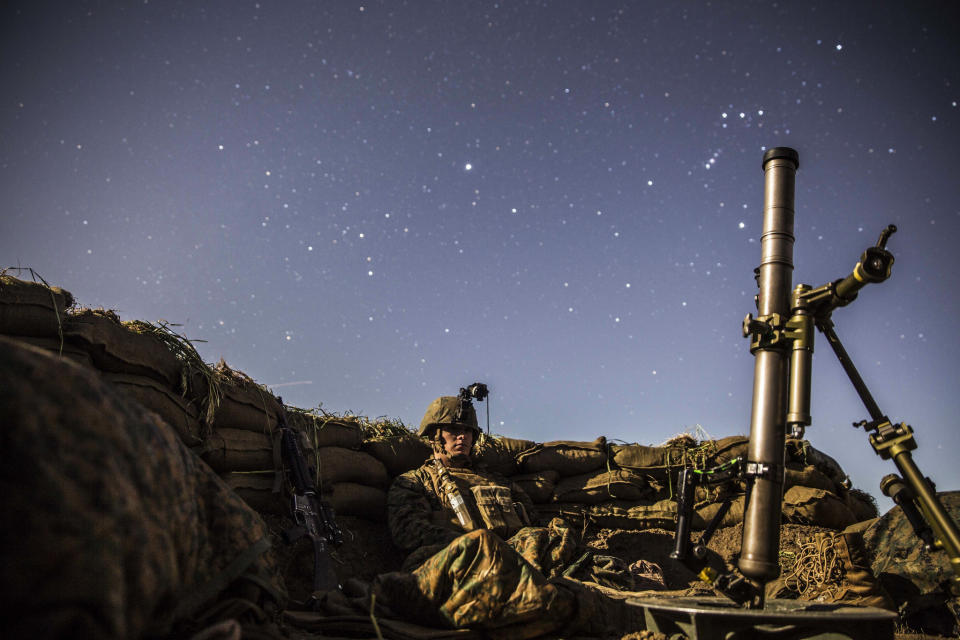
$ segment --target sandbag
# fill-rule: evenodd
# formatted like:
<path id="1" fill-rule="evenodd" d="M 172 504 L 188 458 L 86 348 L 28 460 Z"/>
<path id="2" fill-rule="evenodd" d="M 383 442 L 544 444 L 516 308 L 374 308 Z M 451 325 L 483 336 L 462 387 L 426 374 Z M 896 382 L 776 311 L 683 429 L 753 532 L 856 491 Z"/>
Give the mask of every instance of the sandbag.
<path id="1" fill-rule="evenodd" d="M 806 487 L 794 486 L 785 492 L 783 499 L 782 511 L 785 521 L 793 523 L 811 525 L 832 529 L 841 530 L 853 524 L 857 521 L 856 517 L 847 505 L 837 495 L 825 490 Z"/>
<path id="2" fill-rule="evenodd" d="M 64 339 L 89 352 L 94 365 L 101 371 L 150 377 L 174 389 L 181 385 L 182 363 L 164 343 L 152 334 L 137 332 L 123 325 L 114 312 L 90 309 L 69 310 L 64 319 Z"/>
<path id="3" fill-rule="evenodd" d="M 870 493 L 854 488 L 847 491 L 842 492 L 842 498 L 854 515 L 856 522 L 861 522 L 879 517 L 879 514 L 876 500 Z"/>
<path id="4" fill-rule="evenodd" d="M 326 417 L 317 417 L 315 420 L 317 424 L 316 431 L 310 436 L 317 447 L 335 446 L 357 450 L 362 446 L 363 438 L 363 432 L 359 419 L 351 416 L 342 418 Z"/>
<path id="5" fill-rule="evenodd" d="M 196 408 L 177 393 L 162 383 L 151 377 L 118 373 L 103 372 L 102 377 L 126 397 L 158 415 L 175 430 L 181 439 L 187 446 L 194 447 L 199 445 L 203 442 L 205 430 Z"/>
<path id="6" fill-rule="evenodd" d="M 617 466 L 624 468 L 639 469 L 646 469 L 664 467 L 667 463 L 667 447 L 641 445 L 637 444 L 614 444 L 610 447 L 613 460 Z"/>
<path id="7" fill-rule="evenodd" d="M 334 446 L 357 450 L 361 448 L 363 440 L 363 433 L 360 421 L 354 416 L 339 417 L 335 416 L 321 416 L 305 411 L 288 408 L 287 413 L 287 422 L 289 426 L 306 434 L 313 446 L 319 447 Z"/>
<path id="8" fill-rule="evenodd" d="M 474 461 L 490 470 L 508 477 L 517 474 L 520 468 L 520 464 L 516 458 L 520 454 L 535 447 L 536 443 L 532 441 L 502 437 L 483 436 L 475 446 L 473 452 Z"/>
<path id="9" fill-rule="evenodd" d="M 850 487 L 850 479 L 835 459 L 812 446 L 809 441 L 789 438 L 785 442 L 787 462 L 791 461 L 806 465 L 812 465 L 833 481 L 837 487 Z"/>
<path id="10" fill-rule="evenodd" d="M 676 475 L 685 465 L 701 469 L 713 467 L 739 456 L 745 457 L 749 439 L 743 436 L 732 436 L 714 441 L 708 440 L 696 445 L 691 438 L 689 443 L 681 441 L 660 446 L 648 446 L 636 444 L 622 445 L 612 445 L 611 450 L 614 464 L 619 467 L 633 470 L 652 477 L 668 488 L 676 479 Z"/>
<path id="11" fill-rule="evenodd" d="M 743 521 L 745 508 L 745 496 L 740 495 L 731 499 L 730 506 L 728 510 L 720 521 L 719 527 L 724 527 L 735 526 Z M 722 506 L 722 502 L 715 502 L 696 509 L 694 518 L 690 528 L 698 530 L 706 528 L 718 512 Z"/>
<path id="12" fill-rule="evenodd" d="M 222 359 L 214 369 L 221 394 L 220 402 L 215 414 L 212 427 L 219 428 L 244 429 L 266 433 L 270 433 L 277 428 L 278 417 L 282 409 L 275 396 L 244 373 L 230 368 Z M 204 388 L 201 383 L 194 388 Z"/>
<path id="13" fill-rule="evenodd" d="M 4 524 L 0 531 L 0 622 L 5 637 L 141 638 L 146 637 L 189 637 L 192 633 L 178 633 L 175 625 L 217 601 L 235 580 L 246 575 L 281 598 L 283 586 L 270 546 L 268 526 L 183 444 L 176 433 L 156 415 L 125 399 L 96 373 L 17 342 L 0 338 L 0 417 L 4 463 L 0 470 L 0 495 L 4 495 Z"/>
<path id="14" fill-rule="evenodd" d="M 386 487 L 389 481 L 387 471 L 384 464 L 368 453 L 337 447 L 324 447 L 317 450 L 317 454 L 319 458 L 319 479 L 322 490 L 326 490 L 328 484 L 343 482 L 353 482 L 373 487 Z"/>
<path id="15" fill-rule="evenodd" d="M 707 467 L 714 467 L 738 457 L 746 461 L 749 445 L 749 438 L 741 435 L 736 435 L 706 442 L 710 445 L 706 448 L 707 452 Z"/>
<path id="16" fill-rule="evenodd" d="M 839 486 L 850 486 L 850 479 L 835 459 L 807 443 L 805 450 L 806 460 L 829 477 Z"/>
<path id="17" fill-rule="evenodd" d="M 631 505 L 607 503 L 591 506 L 588 511 L 588 517 L 599 527 L 614 529 L 639 530 L 655 528 L 669 530 L 674 530 L 677 516 L 677 502 L 667 499 L 647 505 Z"/>
<path id="18" fill-rule="evenodd" d="M 519 455 L 518 460 L 524 473 L 535 473 L 548 470 L 555 470 L 563 477 L 579 475 L 597 470 L 606 464 L 608 457 L 606 438 L 602 435 L 593 442 L 571 441 L 559 441 L 543 443 Z"/>
<path id="19" fill-rule="evenodd" d="M 289 501 L 282 492 L 274 492 L 276 474 L 272 472 L 228 472 L 220 475 L 224 482 L 248 505 L 261 514 L 282 515 L 289 515 L 290 510 Z"/>
<path id="20" fill-rule="evenodd" d="M 380 522 L 386 522 L 386 505 L 387 493 L 384 489 L 351 482 L 337 482 L 326 488 L 328 493 L 324 493 L 324 498 L 328 499 L 336 515 L 341 515 L 361 517 L 371 521 Z"/>
<path id="21" fill-rule="evenodd" d="M 836 484 L 821 471 L 812 465 L 808 465 L 804 466 L 798 463 L 788 463 L 785 469 L 784 484 L 784 492 L 794 486 L 808 487 L 826 490 L 836 494 L 837 490 Z"/>
<path id="22" fill-rule="evenodd" d="M 559 474 L 553 470 L 547 470 L 539 473 L 518 475 L 511 478 L 530 498 L 535 504 L 550 502 L 553 498 L 555 486 L 559 478 Z"/>
<path id="23" fill-rule="evenodd" d="M 272 471 L 275 466 L 273 438 L 269 435 L 255 431 L 221 428 L 213 431 L 205 441 L 202 459 L 219 473 L 235 471 Z M 312 461 L 306 454 L 308 464 Z"/>
<path id="24" fill-rule="evenodd" d="M 627 445 L 611 445 L 611 454 L 613 462 L 617 467 L 633 470 L 652 475 L 662 480 L 666 480 L 669 471 L 681 468 L 682 454 L 682 449 L 678 447 L 663 447 L 634 444 Z"/>
<path id="25" fill-rule="evenodd" d="M 554 500 L 558 502 L 593 505 L 612 500 L 622 500 L 633 501 L 642 499 L 650 494 L 650 487 L 644 477 L 631 471 L 623 469 L 615 469 L 608 471 L 597 472 L 564 478 L 557 483 L 554 492 Z"/>
<path id="26" fill-rule="evenodd" d="M 55 355 L 70 359 L 72 361 L 89 368 L 94 368 L 93 362 L 89 353 L 85 350 L 69 342 L 63 341 L 56 337 L 47 337 L 15 336 L 16 339 L 22 342 L 42 349 Z"/>
<path id="27" fill-rule="evenodd" d="M 73 296 L 67 291 L 58 287 L 50 287 L 41 283 L 23 280 L 0 273 L 0 333 L 16 336 L 26 336 L 59 338 L 65 312 L 73 303 Z"/>
<path id="28" fill-rule="evenodd" d="M 502 444 L 503 448 L 510 452 L 515 457 L 522 453 L 535 447 L 537 443 L 531 440 L 505 437 L 506 436 L 495 436 L 495 439 Z"/>
<path id="29" fill-rule="evenodd" d="M 412 435 L 397 435 L 371 438 L 364 441 L 361 450 L 371 455 L 384 465 L 388 474 L 392 478 L 413 469 L 420 467 L 426 459 L 432 455 L 432 449 L 428 441 L 411 434 Z"/>

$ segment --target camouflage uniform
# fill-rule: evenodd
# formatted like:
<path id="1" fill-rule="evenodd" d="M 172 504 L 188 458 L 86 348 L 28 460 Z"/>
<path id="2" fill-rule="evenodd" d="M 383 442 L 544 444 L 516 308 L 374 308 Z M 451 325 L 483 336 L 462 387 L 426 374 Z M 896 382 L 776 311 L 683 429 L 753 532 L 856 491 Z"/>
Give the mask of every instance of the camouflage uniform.
<path id="1" fill-rule="evenodd" d="M 893 599 L 900 611 L 902 620 L 911 628 L 924 630 L 929 633 L 956 636 L 960 631 L 958 616 L 960 612 L 960 599 L 950 596 L 948 584 L 953 575 L 948 555 L 940 550 L 926 551 L 900 507 L 896 506 L 871 524 L 863 533 L 863 543 L 873 573 Z M 938 492 L 938 498 L 955 522 L 960 522 L 960 491 Z"/>
<path id="2" fill-rule="evenodd" d="M 389 529 L 396 545 L 409 554 L 403 568 L 415 568 L 411 573 L 404 571 L 379 575 L 372 586 L 377 602 L 423 624 L 447 627 L 484 629 L 490 637 L 524 639 L 566 627 L 572 629 L 602 628 L 633 612 L 563 576 L 579 546 L 579 536 L 562 518 L 554 518 L 546 528 L 521 525 L 498 527 L 498 534 L 490 530 L 491 517 L 477 503 L 484 498 L 483 489 L 495 488 L 532 518 L 534 505 L 524 491 L 500 475 L 466 462 L 460 466 L 441 466 L 439 460 L 430 459 L 419 468 L 396 477 L 388 493 L 387 508 Z M 465 527 L 454 510 L 442 473 L 448 474 L 465 505 L 472 527 Z M 642 621 L 634 619 L 627 626 L 642 630 Z M 617 610 L 600 616 L 591 613 L 604 608 Z M 420 435 L 429 435 L 423 425 Z"/>
<path id="3" fill-rule="evenodd" d="M 435 463 L 429 459 L 419 468 L 403 474 L 395 479 L 389 491 L 387 502 L 388 525 L 395 544 L 409 554 L 403 568 L 413 568 L 463 534 L 465 530 L 460 524 L 447 496 L 442 490 Z M 504 536 L 514 549 L 550 578 L 570 560 L 580 540 L 561 518 L 554 518 L 548 527 L 524 527 L 514 530 L 508 530 Z M 479 486 L 498 486 L 508 488 L 513 499 L 529 517 L 535 513 L 533 503 L 522 489 L 499 474 L 481 468 L 463 467 L 447 467 L 448 471 L 459 489 L 474 523 L 484 523 L 471 488 Z"/>
<path id="4" fill-rule="evenodd" d="M 560 583 L 550 581 L 535 567 L 498 536 L 485 529 L 479 529 L 458 537 L 424 562 L 413 573 L 401 572 L 382 574 L 375 579 L 373 590 L 377 601 L 419 623 L 437 627 L 480 628 L 497 637 L 516 639 L 533 637 L 572 624 L 579 608 L 575 591 Z"/>
<path id="5" fill-rule="evenodd" d="M 0 336 L 0 450 L 3 456 L 0 484 L 5 506 L 0 546 L 0 626 L 8 637 L 130 638 L 177 633 L 258 608 L 253 602 L 268 592 L 279 606 L 285 598 L 263 521 L 180 441 L 174 430 L 154 414 L 124 400 L 93 371 Z M 221 607 L 215 617 L 206 617 L 214 603 Z"/>
<path id="6" fill-rule="evenodd" d="M 547 527 L 524 526 L 506 540 L 484 527 L 464 534 L 447 501 L 430 489 L 435 474 L 429 463 L 396 479 L 388 495 L 388 516 L 391 532 L 398 531 L 397 544 L 406 550 L 414 549 L 404 565 L 416 564 L 415 570 L 380 574 L 372 587 L 377 601 L 402 616 L 428 626 L 484 629 L 488 637 L 519 640 L 561 630 L 602 638 L 612 631 L 618 639 L 622 632 L 645 628 L 641 611 L 592 590 L 567 577 L 580 537 L 562 518 L 554 518 Z M 458 482 L 495 479 L 496 475 L 479 470 L 451 468 Z M 603 562 L 614 559 L 596 555 L 592 560 Z M 472 494 L 468 491 L 461 493 L 469 503 Z M 428 481 L 422 484 L 415 481 L 419 477 Z"/>

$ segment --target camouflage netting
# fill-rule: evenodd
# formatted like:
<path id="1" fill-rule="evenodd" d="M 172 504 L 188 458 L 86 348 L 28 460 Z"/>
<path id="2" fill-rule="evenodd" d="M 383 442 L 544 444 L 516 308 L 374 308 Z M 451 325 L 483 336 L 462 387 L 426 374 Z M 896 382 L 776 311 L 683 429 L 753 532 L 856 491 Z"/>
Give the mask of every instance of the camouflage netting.
<path id="1" fill-rule="evenodd" d="M 76 378 L 97 379 L 93 387 L 111 405 L 113 394 L 148 412 L 110 414 L 161 441 L 163 450 L 177 452 L 178 492 L 186 497 L 213 490 L 244 500 L 255 520 L 243 534 L 255 537 L 268 529 L 276 537 L 289 526 L 286 479 L 279 453 L 278 423 L 284 408 L 270 390 L 223 362 L 205 364 L 190 341 L 165 322 L 123 321 L 111 310 L 75 308 L 69 291 L 0 274 L 0 333 L 53 355 L 43 366 L 59 366 Z M 609 443 L 603 435 L 591 441 L 533 441 L 482 434 L 475 446 L 476 459 L 520 485 L 532 497 L 542 524 L 559 514 L 583 529 L 587 546 L 617 555 L 633 566 L 648 560 L 662 565 L 667 588 L 680 590 L 697 583 L 694 575 L 668 559 L 677 515 L 677 472 L 686 467 L 706 469 L 747 454 L 746 436 L 699 440 L 685 434 L 659 446 Z M 783 510 L 784 575 L 773 587 L 781 597 L 853 601 L 875 597 L 862 588 L 869 580 L 836 567 L 873 565 L 864 575 L 882 574 L 896 604 L 915 613 L 943 591 L 892 561 L 884 542 L 891 531 L 902 532 L 905 526 L 889 514 L 869 529 L 861 524 L 878 516 L 872 496 L 853 488 L 837 461 L 804 440 L 787 440 Z M 419 466 L 431 455 L 430 445 L 398 421 L 286 407 L 286 415 L 315 471 L 318 491 L 332 503 L 346 538 L 334 555 L 338 577 L 371 580 L 379 573 L 398 569 L 402 558 L 385 529 L 386 493 L 394 477 Z M 176 600 L 228 560 L 201 546 L 173 576 L 161 571 L 179 551 L 172 535 L 144 529 L 140 539 L 167 539 L 163 559 L 133 559 L 151 566 L 150 585 L 126 585 L 139 591 L 104 594 L 104 612 L 95 621 L 131 637 L 157 623 L 158 612 L 176 609 Z M 710 548 L 732 563 L 744 514 L 745 486 L 736 479 L 709 488 L 697 486 L 693 529 L 704 529 L 725 499 L 733 501 Z M 311 590 L 312 550 L 307 539 L 290 546 L 278 545 L 260 569 L 279 572 L 292 600 L 304 600 Z M 94 543 L 73 530 L 87 521 L 79 513 L 76 526 L 58 534 L 77 537 L 65 553 L 84 554 L 91 544 L 107 545 L 120 556 L 108 567 L 77 566 L 85 571 L 64 598 L 77 598 L 92 580 L 136 581 L 125 563 L 124 540 Z M 111 492 L 121 491 L 126 504 L 152 499 L 141 489 L 154 472 L 150 463 L 137 469 L 137 455 L 164 465 L 134 441 L 124 448 L 131 458 L 116 470 Z M 101 423 L 54 410 L 67 400 L 38 390 L 37 401 L 48 405 L 28 409 L 46 417 L 44 428 L 62 431 L 65 427 L 94 440 L 105 435 L 84 431 Z M 45 530 L 63 504 L 46 512 L 31 498 L 13 503 L 23 525 Z M 83 481 L 66 469 L 51 469 L 42 491 L 53 496 L 56 483 Z M 12 469 L 26 473 L 9 459 L 5 471 L 6 495 L 22 496 L 24 487 L 13 485 Z M 192 524 L 204 531 L 204 519 L 222 514 L 190 514 Z M 84 526 L 98 535 L 111 520 L 95 520 Z M 23 611 L 41 612 L 42 601 L 30 600 Z M 142 516 L 159 529 L 158 511 Z M 3 584 L 27 586 L 21 577 Z M 131 607 L 130 593 L 143 601 Z M 11 455 L 5 432 L 4 455 Z M 182 447 L 163 434 L 175 434 Z M 64 379 L 48 371 L 48 379 Z"/>
<path id="2" fill-rule="evenodd" d="M 866 559 L 872 572 L 895 603 L 905 624 L 911 628 L 960 638 L 960 624 L 956 618 L 960 602 L 949 599 L 947 583 L 952 575 L 952 570 L 943 553 L 931 552 L 918 542 L 901 508 L 897 506 L 878 519 L 866 522 L 861 528 Z M 960 522 L 960 491 L 951 491 L 938 494 L 947 512 L 955 522 Z"/>

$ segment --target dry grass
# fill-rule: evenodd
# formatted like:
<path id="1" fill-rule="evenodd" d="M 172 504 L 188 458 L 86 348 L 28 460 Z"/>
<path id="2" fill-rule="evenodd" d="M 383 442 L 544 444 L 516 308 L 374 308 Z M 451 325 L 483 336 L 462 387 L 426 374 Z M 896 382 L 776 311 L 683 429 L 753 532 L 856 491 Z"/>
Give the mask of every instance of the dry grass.
<path id="1" fill-rule="evenodd" d="M 308 409 L 286 406 L 288 413 L 292 412 L 309 418 L 314 423 L 317 430 L 322 429 L 328 422 L 337 422 L 356 426 L 361 432 L 363 440 L 395 436 L 416 436 L 416 431 L 412 430 L 405 425 L 401 419 L 381 416 L 372 419 L 349 410 L 342 412 L 334 412 L 324 409 L 321 404 L 314 408 Z"/>
<path id="2" fill-rule="evenodd" d="M 361 423 L 365 439 L 376 437 L 403 436 L 416 436 L 416 431 L 410 429 L 398 418 L 391 418 L 384 416 L 380 416 L 371 421 L 365 419 Z"/>
<path id="3" fill-rule="evenodd" d="M 115 310 L 101 307 L 94 308 L 79 308 L 72 311 L 70 315 L 76 318 L 81 318 L 84 316 L 95 316 L 104 318 L 115 324 L 123 326 L 123 323 Z"/>
<path id="4" fill-rule="evenodd" d="M 212 429 L 214 417 L 222 398 L 221 385 L 224 377 L 209 364 L 204 361 L 193 344 L 205 341 L 196 339 L 192 340 L 177 332 L 174 328 L 182 326 L 162 319 L 155 324 L 148 321 L 138 320 L 123 322 L 123 326 L 136 333 L 150 335 L 161 342 L 184 365 L 181 370 L 180 391 L 184 397 L 192 391 L 194 396 L 200 398 L 200 410 L 206 430 Z M 110 311 L 113 316 L 117 315 Z"/>
<path id="5" fill-rule="evenodd" d="M 17 275 L 21 275 L 24 271 L 28 271 L 33 281 L 43 285 L 50 293 L 52 306 L 57 319 L 58 329 L 58 335 L 60 343 L 59 348 L 59 354 L 62 355 L 63 344 L 64 340 L 63 335 L 63 325 L 61 316 L 56 303 L 56 292 L 64 296 L 64 310 L 71 308 L 75 303 L 73 296 L 68 291 L 58 288 L 55 291 L 43 277 L 38 274 L 35 270 L 29 267 L 7 267 L 0 270 L 0 289 L 7 279 L 13 280 L 15 277 L 6 275 L 8 271 L 17 271 Z"/>

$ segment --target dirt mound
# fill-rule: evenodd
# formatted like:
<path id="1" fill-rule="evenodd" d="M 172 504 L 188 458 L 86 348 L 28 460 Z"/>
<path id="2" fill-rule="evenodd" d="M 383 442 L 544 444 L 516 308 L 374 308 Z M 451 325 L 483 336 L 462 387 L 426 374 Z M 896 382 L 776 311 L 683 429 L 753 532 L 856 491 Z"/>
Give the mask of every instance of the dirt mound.
<path id="1" fill-rule="evenodd" d="M 679 562 L 669 557 L 674 548 L 673 532 L 662 529 L 633 530 L 611 529 L 602 529 L 588 536 L 587 546 L 618 557 L 631 564 L 641 559 L 657 563 L 663 571 L 664 581 L 669 590 L 685 589 L 690 586 L 706 586 L 696 578 L 695 574 Z M 707 547 L 729 567 L 733 567 L 740 552 L 742 533 L 742 523 L 717 530 Z M 834 532 L 822 527 L 784 523 L 781 527 L 780 545 L 781 569 L 788 570 L 791 558 L 799 551 L 797 540 L 812 536 L 818 532 Z"/>

